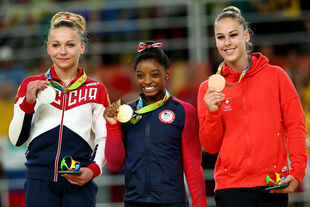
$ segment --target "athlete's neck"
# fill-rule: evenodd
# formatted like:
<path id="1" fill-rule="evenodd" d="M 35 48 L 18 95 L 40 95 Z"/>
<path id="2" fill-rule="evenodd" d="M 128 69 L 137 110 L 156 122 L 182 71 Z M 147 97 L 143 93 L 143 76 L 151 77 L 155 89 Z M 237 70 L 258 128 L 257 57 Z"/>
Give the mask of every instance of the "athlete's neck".
<path id="1" fill-rule="evenodd" d="M 143 94 L 142 93 L 142 97 L 145 103 L 145 105 L 149 105 L 150 104 L 155 103 L 161 100 L 165 97 L 166 92 L 165 90 L 163 91 L 158 94 L 154 96 L 146 96 Z"/>
<path id="2" fill-rule="evenodd" d="M 66 86 L 70 84 L 70 82 L 76 78 L 78 76 L 78 72 L 76 68 L 74 68 L 67 70 L 59 69 L 55 67 L 55 72 L 56 74 L 62 81 Z"/>
<path id="3" fill-rule="evenodd" d="M 247 57 L 249 56 L 245 56 L 245 57 L 240 58 L 240 60 L 233 62 L 226 62 L 227 66 L 233 70 L 235 72 L 241 72 L 247 68 L 250 62 L 249 58 Z"/>

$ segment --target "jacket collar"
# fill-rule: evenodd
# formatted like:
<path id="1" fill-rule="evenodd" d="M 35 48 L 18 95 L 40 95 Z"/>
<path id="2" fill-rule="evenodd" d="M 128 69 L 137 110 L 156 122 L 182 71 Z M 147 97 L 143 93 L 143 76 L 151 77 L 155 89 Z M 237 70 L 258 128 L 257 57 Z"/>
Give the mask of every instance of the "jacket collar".
<path id="1" fill-rule="evenodd" d="M 56 82 L 62 83 L 61 79 L 58 77 L 55 71 L 54 66 L 52 66 L 50 72 L 51 77 L 52 79 L 58 81 Z M 83 68 L 82 70 L 79 66 L 77 69 L 78 73 L 77 77 L 72 80 L 69 85 L 71 85 L 73 83 L 84 74 Z M 85 82 L 86 83 L 88 82 L 88 78 Z"/>
<path id="2" fill-rule="evenodd" d="M 268 58 L 263 55 L 260 53 L 251 53 L 250 56 L 252 60 L 251 66 L 249 68 L 244 77 L 244 79 L 248 78 L 254 75 L 258 72 L 262 70 L 269 62 Z M 221 75 L 225 77 L 226 81 L 233 83 L 237 82 L 239 79 L 241 72 L 236 72 L 234 71 L 226 65 L 225 61 L 222 69 L 221 74 Z"/>

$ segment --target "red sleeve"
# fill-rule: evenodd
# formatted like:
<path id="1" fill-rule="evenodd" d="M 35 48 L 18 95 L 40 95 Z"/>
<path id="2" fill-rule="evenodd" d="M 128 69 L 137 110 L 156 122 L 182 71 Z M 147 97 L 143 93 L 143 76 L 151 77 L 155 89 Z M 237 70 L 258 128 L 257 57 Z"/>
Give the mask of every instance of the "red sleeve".
<path id="1" fill-rule="evenodd" d="M 205 149 L 208 152 L 213 154 L 219 152 L 220 149 L 222 144 L 223 138 L 223 129 L 221 115 L 221 111 L 219 110 L 213 111 L 209 111 L 206 104 L 204 100 L 204 97 L 208 88 L 207 87 L 207 81 L 206 81 L 201 84 L 201 85 L 198 92 L 198 109 L 199 131 L 199 139 L 201 144 Z"/>
<path id="2" fill-rule="evenodd" d="M 108 166 L 111 170 L 116 172 L 122 169 L 124 163 L 125 157 L 125 150 L 124 145 L 122 139 L 122 132 L 120 128 L 120 123 L 113 125 L 111 125 L 107 123 L 106 125 L 107 129 L 107 137 L 105 149 L 105 154 Z"/>
<path id="3" fill-rule="evenodd" d="M 93 163 L 88 166 L 86 167 L 93 171 L 94 175 L 93 174 L 93 179 L 100 175 L 101 171 L 99 165 L 95 163 Z"/>
<path id="4" fill-rule="evenodd" d="M 307 163 L 308 156 L 307 152 L 306 143 L 307 133 L 305 127 L 305 118 L 303 110 L 301 104 L 300 99 L 294 86 L 287 74 L 282 70 L 279 79 L 280 86 L 281 112 L 283 118 L 283 122 L 285 127 L 285 131 L 287 135 L 289 160 L 291 161 L 291 167 L 290 174 L 294 176 L 300 182 L 304 179 Z"/>
<path id="5" fill-rule="evenodd" d="M 36 104 L 36 100 L 34 103 L 30 104 L 26 101 L 26 96 L 23 101 L 20 105 L 20 108 L 26 113 L 33 113 L 34 111 L 35 106 Z"/>
<path id="6" fill-rule="evenodd" d="M 110 105 L 110 101 L 108 92 L 106 86 L 104 84 L 100 83 L 99 87 L 100 91 L 100 95 L 101 94 L 103 95 L 98 96 L 98 102 L 104 105 L 104 107 L 108 107 Z"/>
<path id="7" fill-rule="evenodd" d="M 192 105 L 184 103 L 183 105 L 185 108 L 185 119 L 184 128 L 182 134 L 182 148 L 183 162 L 184 170 L 187 182 L 192 198 L 193 203 L 192 206 L 195 207 L 207 207 L 206 194 L 205 181 L 202 166 L 201 168 L 202 154 L 202 148 L 199 142 L 198 133 L 198 126 L 197 111 Z"/>
<path id="8" fill-rule="evenodd" d="M 24 111 L 26 113 L 33 113 L 34 111 L 35 106 L 36 104 L 36 100 L 34 103 L 30 104 L 26 102 L 26 99 L 27 87 L 29 83 L 29 82 L 40 79 L 43 79 L 39 77 L 41 76 L 37 76 L 33 77 L 29 77 L 24 80 L 19 87 L 16 95 L 14 103 L 16 104 L 18 102 L 19 98 L 24 98 L 23 102 L 19 105 L 23 112 Z"/>

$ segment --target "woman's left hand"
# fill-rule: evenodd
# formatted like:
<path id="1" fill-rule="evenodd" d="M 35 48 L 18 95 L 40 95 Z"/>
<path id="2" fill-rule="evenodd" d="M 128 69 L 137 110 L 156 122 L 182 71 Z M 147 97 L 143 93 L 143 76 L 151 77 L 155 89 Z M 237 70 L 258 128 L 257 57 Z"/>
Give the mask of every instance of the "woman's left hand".
<path id="1" fill-rule="evenodd" d="M 280 182 L 278 183 L 281 184 L 288 184 L 288 186 L 284 188 L 275 189 L 268 191 L 271 193 L 286 193 L 290 194 L 294 192 L 299 185 L 299 181 L 293 176 L 292 175 L 288 175 L 287 178 Z"/>
<path id="2" fill-rule="evenodd" d="M 117 124 L 118 122 L 117 118 L 117 114 L 119 110 L 119 105 L 115 102 L 110 105 L 110 106 L 105 109 L 103 116 L 105 119 L 107 123 L 112 124 Z M 118 100 L 118 103 L 121 104 L 121 102 L 122 101 Z"/>
<path id="3" fill-rule="evenodd" d="M 79 171 L 82 173 L 79 175 L 75 174 L 71 174 L 67 173 L 61 175 L 64 177 L 72 184 L 78 185 L 81 186 L 90 181 L 91 180 L 92 180 L 94 174 L 92 170 L 86 167 L 81 167 Z"/>

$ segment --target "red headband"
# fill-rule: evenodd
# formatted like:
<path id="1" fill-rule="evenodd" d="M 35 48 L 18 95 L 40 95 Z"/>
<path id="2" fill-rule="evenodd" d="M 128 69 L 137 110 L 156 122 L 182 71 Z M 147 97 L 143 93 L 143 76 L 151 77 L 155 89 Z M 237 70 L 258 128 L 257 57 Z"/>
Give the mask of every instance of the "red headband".
<path id="1" fill-rule="evenodd" d="M 150 45 L 146 45 L 145 43 L 141 42 L 140 42 L 138 46 L 138 52 L 140 52 L 147 48 L 151 48 L 152 47 L 156 48 L 157 47 L 161 47 L 162 45 L 162 43 L 154 43 Z"/>

